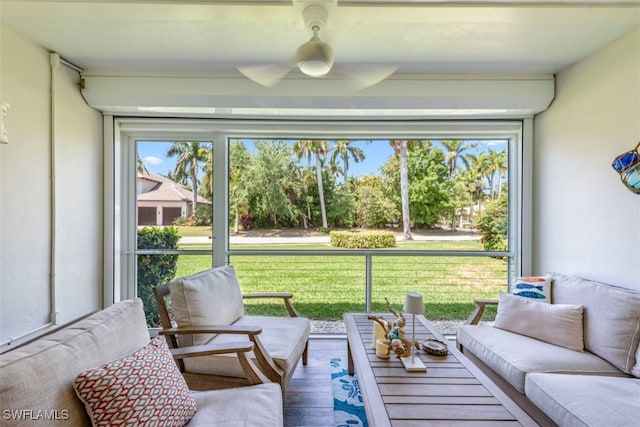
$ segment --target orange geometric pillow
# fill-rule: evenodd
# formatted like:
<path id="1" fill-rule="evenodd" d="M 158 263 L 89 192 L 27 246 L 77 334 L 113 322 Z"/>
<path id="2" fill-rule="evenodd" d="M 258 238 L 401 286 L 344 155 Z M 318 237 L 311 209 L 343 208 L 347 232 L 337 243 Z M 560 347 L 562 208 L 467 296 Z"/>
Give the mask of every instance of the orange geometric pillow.
<path id="1" fill-rule="evenodd" d="M 77 396 L 82 400 L 94 426 L 128 425 L 133 426 L 184 426 L 196 412 L 196 404 L 183 377 L 177 367 L 163 338 L 157 337 L 144 347 L 131 354 L 80 374 L 73 383 Z"/>

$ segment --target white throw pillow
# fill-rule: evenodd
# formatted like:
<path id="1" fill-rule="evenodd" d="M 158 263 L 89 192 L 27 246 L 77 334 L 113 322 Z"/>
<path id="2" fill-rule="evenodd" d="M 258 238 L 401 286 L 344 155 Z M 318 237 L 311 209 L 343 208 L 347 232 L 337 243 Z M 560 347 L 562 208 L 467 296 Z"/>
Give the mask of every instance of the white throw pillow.
<path id="1" fill-rule="evenodd" d="M 495 327 L 537 339 L 570 349 L 582 352 L 584 351 L 583 329 L 583 305 L 555 304 L 543 303 L 505 293 L 500 293 L 497 315 L 495 321 Z"/>
<path id="2" fill-rule="evenodd" d="M 520 277 L 516 278 L 511 287 L 511 293 L 518 296 L 531 299 L 531 300 L 540 302 L 551 303 L 551 276 L 530 276 L 528 277 Z"/>

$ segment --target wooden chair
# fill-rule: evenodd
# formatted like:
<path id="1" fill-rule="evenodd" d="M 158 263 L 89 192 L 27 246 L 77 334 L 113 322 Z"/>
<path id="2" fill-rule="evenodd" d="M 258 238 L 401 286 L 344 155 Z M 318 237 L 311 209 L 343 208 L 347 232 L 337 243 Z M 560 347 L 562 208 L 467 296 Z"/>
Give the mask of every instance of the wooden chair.
<path id="1" fill-rule="evenodd" d="M 251 385 L 267 383 L 271 382 L 254 363 L 248 355 L 253 349 L 253 343 L 246 341 L 229 343 L 200 345 L 180 348 L 178 347 L 170 348 L 171 354 L 181 370 L 184 366 L 183 360 L 192 357 L 198 357 L 225 354 L 236 354 L 246 376 L 247 385 Z M 168 342 L 175 341 L 180 332 L 169 330 L 162 330 L 159 334 L 164 335 Z M 198 333 L 197 330 L 192 330 L 187 333 Z M 215 382 L 215 378 L 211 378 L 210 381 Z M 219 387 L 206 387 L 209 389 Z"/>
<path id="2" fill-rule="evenodd" d="M 310 325 L 308 319 L 301 317 L 291 303 L 292 293 L 240 294 L 233 267 L 225 266 L 188 276 L 175 279 L 154 289 L 156 299 L 163 328 L 159 333 L 167 336 L 169 347 L 178 352 L 183 347 L 226 345 L 243 337 L 254 348 L 250 354 L 250 361 L 255 363 L 269 380 L 280 384 L 283 394 L 299 361 L 306 365 L 308 358 L 308 344 Z M 242 366 L 244 372 L 231 366 L 230 357 L 209 354 L 203 357 L 179 360 L 179 365 L 191 389 L 200 390 L 225 387 L 235 387 L 241 384 L 249 384 L 257 379 L 247 379 L 246 368 Z M 282 299 L 289 317 L 261 316 L 249 316 L 242 314 L 243 307 L 232 308 L 244 300 L 257 298 Z M 170 317 L 169 305 L 173 306 L 176 326 Z M 185 317 L 184 311 L 189 311 L 189 316 L 199 309 L 199 314 L 193 318 Z M 182 309 L 183 313 L 177 313 L 185 304 L 185 300 L 189 300 L 189 310 Z M 199 324 L 203 317 L 219 321 Z M 199 334 L 199 339 L 193 341 L 192 334 Z M 227 320 L 220 323 L 219 319 Z"/>

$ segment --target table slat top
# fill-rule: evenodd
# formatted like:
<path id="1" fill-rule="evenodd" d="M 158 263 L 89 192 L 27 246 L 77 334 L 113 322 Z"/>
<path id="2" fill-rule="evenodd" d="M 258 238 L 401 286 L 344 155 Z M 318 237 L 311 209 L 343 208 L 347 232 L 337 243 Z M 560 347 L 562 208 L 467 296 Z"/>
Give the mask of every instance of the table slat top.
<path id="1" fill-rule="evenodd" d="M 348 313 L 344 315 L 350 354 L 363 396 L 365 408 L 369 425 L 379 427 L 406 427 L 421 425 L 428 421 L 434 425 L 525 426 L 538 426 L 533 420 L 468 359 L 453 346 L 448 346 L 449 354 L 445 356 L 432 356 L 421 350 L 416 352 L 415 357 L 419 357 L 427 367 L 427 372 L 407 372 L 393 353 L 389 359 L 378 358 L 372 345 L 373 321 L 367 318 L 372 314 L 360 313 Z M 427 339 L 447 340 L 422 316 L 416 316 L 416 341 L 421 342 Z M 404 337 L 411 339 L 413 317 L 407 315 Z M 376 314 L 390 321 L 395 320 L 390 313 Z"/>

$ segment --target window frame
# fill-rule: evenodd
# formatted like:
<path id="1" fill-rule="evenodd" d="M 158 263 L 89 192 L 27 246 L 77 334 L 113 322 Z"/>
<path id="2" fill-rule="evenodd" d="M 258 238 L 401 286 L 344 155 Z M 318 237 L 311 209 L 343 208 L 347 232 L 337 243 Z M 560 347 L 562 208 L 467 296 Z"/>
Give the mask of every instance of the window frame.
<path id="1" fill-rule="evenodd" d="M 531 274 L 531 216 L 525 213 L 531 211 L 532 119 L 468 120 L 284 120 L 280 119 L 244 120 L 201 118 L 146 118 L 105 116 L 105 232 L 105 280 L 104 285 L 105 305 L 136 296 L 136 217 L 135 186 L 136 182 L 135 153 L 135 141 L 171 141 L 184 140 L 212 142 L 214 159 L 214 182 L 218 183 L 213 192 L 213 216 L 212 257 L 215 253 L 213 267 L 226 264 L 230 255 L 228 225 L 229 205 L 228 186 L 229 140 L 241 138 L 298 139 L 306 136 L 312 139 L 479 139 L 503 139 L 508 141 L 509 247 L 506 252 L 512 261 L 509 265 L 509 281 L 518 276 Z M 202 254 L 202 251 L 180 251 L 181 254 Z"/>

